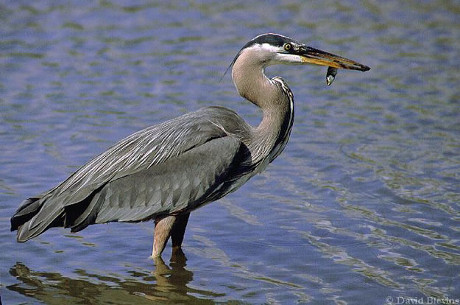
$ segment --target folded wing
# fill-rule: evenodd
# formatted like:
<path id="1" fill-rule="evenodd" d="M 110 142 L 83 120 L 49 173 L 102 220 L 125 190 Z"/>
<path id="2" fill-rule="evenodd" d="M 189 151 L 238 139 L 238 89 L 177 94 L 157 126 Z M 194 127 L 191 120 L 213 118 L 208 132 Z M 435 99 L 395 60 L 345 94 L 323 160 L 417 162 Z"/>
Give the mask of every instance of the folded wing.
<path id="1" fill-rule="evenodd" d="M 247 157 L 248 152 L 241 140 L 241 135 L 248 128 L 245 122 L 232 111 L 221 107 L 208 107 L 142 130 L 124 139 L 86 164 L 54 189 L 24 201 L 16 213 L 11 219 L 11 230 L 18 230 L 18 241 L 25 241 L 38 235 L 50 227 L 59 226 L 70 227 L 74 231 L 78 231 L 93 223 L 101 223 L 113 221 L 141 221 L 150 219 L 160 214 L 170 214 L 193 208 L 221 197 L 231 190 L 232 181 L 243 174 L 244 168 L 238 165 Z M 238 130 L 240 135 L 229 133 L 228 130 Z"/>

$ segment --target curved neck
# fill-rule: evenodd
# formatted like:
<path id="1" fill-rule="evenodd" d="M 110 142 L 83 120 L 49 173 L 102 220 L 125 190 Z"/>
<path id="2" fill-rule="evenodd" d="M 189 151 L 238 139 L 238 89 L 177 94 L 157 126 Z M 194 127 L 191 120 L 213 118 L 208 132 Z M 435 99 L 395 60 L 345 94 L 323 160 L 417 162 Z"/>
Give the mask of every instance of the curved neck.
<path id="1" fill-rule="evenodd" d="M 263 118 L 259 125 L 253 129 L 253 140 L 251 144 L 254 147 L 256 159 L 269 157 L 270 161 L 274 159 L 281 152 L 288 140 L 293 120 L 293 99 L 292 94 L 287 86 L 282 79 L 278 78 L 268 79 L 264 72 L 265 67 L 257 57 L 257 55 L 250 52 L 242 52 L 233 65 L 232 74 L 234 83 L 239 94 L 262 109 L 263 113 Z"/>
<path id="2" fill-rule="evenodd" d="M 250 50 L 246 50 L 240 54 L 235 62 L 234 62 L 232 70 L 232 76 L 234 84 L 239 94 L 246 99 L 264 110 L 268 109 L 272 107 L 272 103 L 270 103 L 270 99 L 272 99 L 277 88 L 272 82 L 264 73 L 265 66 L 261 64 L 257 57 L 257 53 Z"/>

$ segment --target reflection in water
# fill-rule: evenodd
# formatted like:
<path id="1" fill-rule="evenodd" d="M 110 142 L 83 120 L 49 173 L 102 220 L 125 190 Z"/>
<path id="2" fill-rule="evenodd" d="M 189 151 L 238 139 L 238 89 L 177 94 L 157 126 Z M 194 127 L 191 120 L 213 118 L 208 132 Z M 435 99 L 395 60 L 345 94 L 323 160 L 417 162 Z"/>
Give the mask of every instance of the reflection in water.
<path id="1" fill-rule="evenodd" d="M 44 302 L 48 304 L 100 304 L 104 303 L 121 304 L 173 304 L 182 303 L 205 304 L 214 304 L 210 299 L 219 295 L 208 291 L 190 288 L 186 285 L 193 280 L 193 273 L 185 268 L 185 260 L 173 262 L 168 267 L 161 259 L 155 261 L 155 270 L 150 273 L 135 271 L 130 272 L 133 278 L 126 278 L 89 273 L 87 270 L 75 270 L 79 277 L 78 279 L 70 278 L 57 273 L 32 271 L 22 263 L 16 263 L 10 270 L 10 274 L 20 282 L 6 287 L 8 289 Z M 203 298 L 195 297 L 202 294 Z"/>

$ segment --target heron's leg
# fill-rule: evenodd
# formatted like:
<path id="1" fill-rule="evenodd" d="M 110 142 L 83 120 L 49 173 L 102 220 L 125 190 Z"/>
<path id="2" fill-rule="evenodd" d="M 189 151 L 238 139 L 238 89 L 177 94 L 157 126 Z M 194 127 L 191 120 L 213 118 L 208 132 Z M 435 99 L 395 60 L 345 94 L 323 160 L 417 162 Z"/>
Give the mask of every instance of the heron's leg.
<path id="1" fill-rule="evenodd" d="M 191 213 L 187 213 L 176 216 L 176 220 L 173 225 L 171 233 L 172 245 L 172 249 L 173 255 L 178 254 L 183 254 L 181 248 L 181 246 L 183 241 L 186 228 L 190 214 Z"/>
<path id="2" fill-rule="evenodd" d="M 154 239 L 153 244 L 152 254 L 152 258 L 160 257 L 170 236 L 173 225 L 176 219 L 176 216 L 165 216 L 167 217 L 159 218 L 155 219 Z"/>

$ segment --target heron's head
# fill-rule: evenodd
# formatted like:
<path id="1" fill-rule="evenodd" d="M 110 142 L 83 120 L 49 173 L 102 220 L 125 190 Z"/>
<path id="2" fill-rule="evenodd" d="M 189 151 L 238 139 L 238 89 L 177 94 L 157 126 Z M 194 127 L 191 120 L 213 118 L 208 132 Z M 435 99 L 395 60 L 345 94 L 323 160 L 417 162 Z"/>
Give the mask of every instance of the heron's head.
<path id="1" fill-rule="evenodd" d="M 277 34 L 269 33 L 260 35 L 251 40 L 242 48 L 233 61 L 232 65 L 236 63 L 239 58 L 246 58 L 245 62 L 251 64 L 258 65 L 264 68 L 270 65 L 281 64 L 312 64 L 352 70 L 367 71 L 371 68 L 356 62 L 352 60 L 310 47 L 296 41 L 288 37 Z"/>

